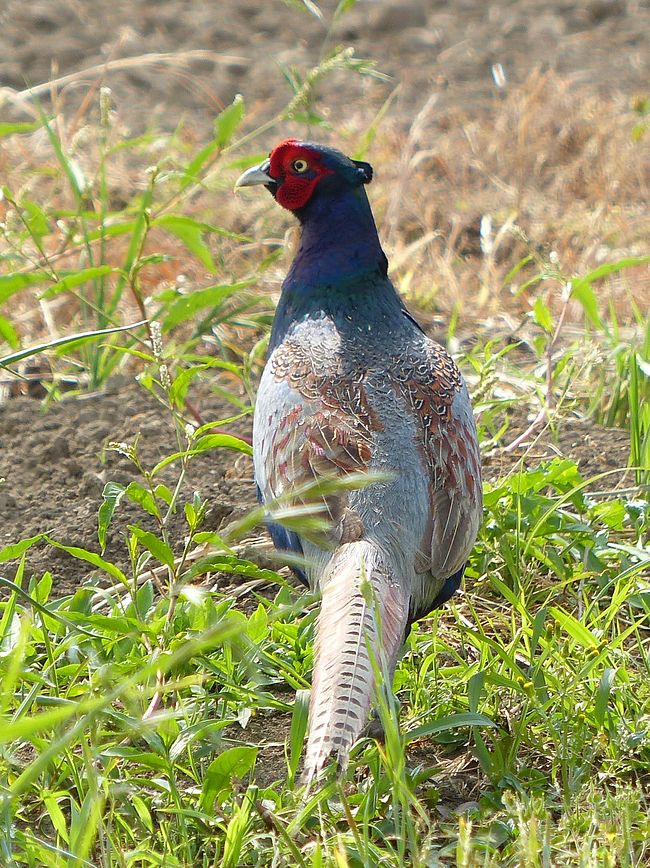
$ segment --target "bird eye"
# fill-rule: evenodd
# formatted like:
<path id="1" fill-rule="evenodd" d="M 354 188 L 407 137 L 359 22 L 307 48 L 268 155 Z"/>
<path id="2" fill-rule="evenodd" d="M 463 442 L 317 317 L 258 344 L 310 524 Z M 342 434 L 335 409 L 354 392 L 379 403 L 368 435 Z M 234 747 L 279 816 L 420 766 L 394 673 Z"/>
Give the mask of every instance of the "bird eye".
<path id="1" fill-rule="evenodd" d="M 308 164 L 306 160 L 302 159 L 297 159 L 293 161 L 292 166 L 293 170 L 298 173 L 302 173 L 306 172 L 308 168 Z"/>

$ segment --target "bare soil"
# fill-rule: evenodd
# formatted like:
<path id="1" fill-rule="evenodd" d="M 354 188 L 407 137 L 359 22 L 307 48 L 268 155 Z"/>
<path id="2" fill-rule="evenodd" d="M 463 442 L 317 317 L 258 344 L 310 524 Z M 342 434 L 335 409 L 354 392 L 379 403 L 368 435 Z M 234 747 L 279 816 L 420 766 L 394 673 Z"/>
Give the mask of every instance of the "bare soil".
<path id="1" fill-rule="evenodd" d="M 112 443 L 137 444 L 138 457 L 147 469 L 178 448 L 170 414 L 146 390 L 119 378 L 103 393 L 68 399 L 43 412 L 38 401 L 23 396 L 0 406 L 0 476 L 6 479 L 0 487 L 0 547 L 44 532 L 59 542 L 98 552 L 97 515 L 105 483 L 110 481 L 125 485 L 142 480 L 129 458 L 107 448 Z M 187 497 L 197 490 L 212 502 L 204 529 L 213 530 L 255 505 L 255 492 L 249 459 L 235 460 L 230 450 L 195 457 L 190 464 L 185 490 Z M 55 595 L 67 595 L 94 572 L 88 564 L 42 542 L 28 552 L 28 575 L 52 571 Z M 128 571 L 128 558 L 125 539 L 128 524 L 137 522 L 143 528 L 154 531 L 154 519 L 124 498 L 112 524 L 105 557 Z M 233 408 L 208 396 L 201 404 L 206 421 L 225 419 L 233 415 Z M 188 530 L 181 514 L 175 517 L 170 530 L 172 542 L 179 544 Z M 162 484 L 174 485 L 178 475 L 178 464 L 172 464 L 157 477 Z M 229 426 L 229 434 L 250 434 L 250 422 L 242 421 Z"/>
<path id="2" fill-rule="evenodd" d="M 327 103 L 339 121 L 357 100 L 380 104 L 397 83 L 401 86 L 397 110 L 408 127 L 414 111 L 434 89 L 439 91 L 443 102 L 481 110 L 497 93 L 490 68 L 499 63 L 509 83 L 522 83 L 534 68 L 553 70 L 577 85 L 586 85 L 603 94 L 643 92 L 650 77 L 650 6 L 646 0 L 589 0 L 583 3 L 553 0 L 540 6 L 537 0 L 500 0 L 484 4 L 475 0 L 362 0 L 331 28 L 282 0 L 90 0 L 5 0 L 0 9 L 0 85 L 18 91 L 110 61 L 133 59 L 133 66 L 105 72 L 105 82 L 113 89 L 118 113 L 135 132 L 150 122 L 172 130 L 183 118 L 204 129 L 218 110 L 242 92 L 251 108 L 269 117 L 271 108 L 283 105 L 288 94 L 280 67 L 312 65 L 337 44 L 353 45 L 357 56 L 371 58 L 392 80 L 378 84 L 348 77 L 329 83 Z M 54 100 L 61 109 L 77 105 L 86 97 L 90 75 L 57 86 Z M 328 23 L 339 0 L 324 0 L 319 4 Z M 154 54 L 204 51 L 171 62 Z M 19 110 L 18 99 L 7 89 L 10 104 Z M 47 87 L 40 94 L 45 101 L 52 95 Z"/>

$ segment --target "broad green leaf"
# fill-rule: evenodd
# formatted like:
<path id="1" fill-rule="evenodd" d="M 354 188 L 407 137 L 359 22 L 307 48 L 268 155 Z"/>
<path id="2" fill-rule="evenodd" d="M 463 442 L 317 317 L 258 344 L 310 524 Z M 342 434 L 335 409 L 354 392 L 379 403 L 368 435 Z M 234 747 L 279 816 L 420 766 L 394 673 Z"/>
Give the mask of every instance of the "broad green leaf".
<path id="1" fill-rule="evenodd" d="M 233 284 L 216 285 L 194 291 L 181 297 L 171 305 L 163 319 L 162 326 L 164 332 L 168 332 L 172 328 L 180 323 L 194 318 L 197 312 L 205 308 L 218 307 L 227 298 L 237 292 L 248 287 L 253 283 L 252 279 Z"/>
<path id="2" fill-rule="evenodd" d="M 308 723 L 308 716 L 310 691 L 306 690 L 297 690 L 295 698 L 289 737 L 289 778 L 288 782 L 290 786 L 294 783 L 302 751 Z"/>
<path id="3" fill-rule="evenodd" d="M 119 272 L 119 269 L 106 265 L 102 265 L 84 269 L 67 275 L 40 294 L 40 298 L 44 299 L 48 299 L 68 290 L 76 287 L 87 282 L 106 275 Z"/>
<path id="4" fill-rule="evenodd" d="M 4 303 L 12 295 L 28 287 L 37 285 L 45 282 L 50 279 L 50 275 L 44 271 L 21 274 L 0 275 L 0 304 Z"/>
<path id="5" fill-rule="evenodd" d="M 250 444 L 243 440 L 232 435 L 227 434 L 211 433 L 201 437 L 192 445 L 192 453 L 197 454 L 211 449 L 220 448 L 227 448 L 242 452 L 248 455 L 252 455 L 252 448 Z"/>
<path id="6" fill-rule="evenodd" d="M 151 515 L 160 519 L 160 511 L 155 499 L 149 490 L 145 488 L 133 480 L 126 488 L 126 495 L 128 499 L 140 506 Z"/>
<path id="7" fill-rule="evenodd" d="M 59 836 L 68 844 L 69 838 L 65 816 L 59 804 L 59 799 L 68 799 L 68 793 L 56 793 L 49 791 L 45 791 L 42 795 L 43 801 L 48 813 L 53 826 Z"/>
<path id="8" fill-rule="evenodd" d="M 137 605 L 137 612 L 139 617 L 146 617 L 153 605 L 154 597 L 154 590 L 152 580 L 146 580 L 137 592 L 135 602 Z"/>
<path id="9" fill-rule="evenodd" d="M 596 695 L 594 710 L 595 719 L 599 727 L 603 727 L 609 701 L 610 694 L 616 678 L 617 668 L 606 668 L 603 672 Z"/>
<path id="10" fill-rule="evenodd" d="M 104 752 L 105 755 L 123 758 L 127 759 L 132 762 L 157 771 L 164 771 L 169 769 L 169 761 L 164 757 L 148 751 L 144 751 L 138 748 L 126 744 L 107 748 Z"/>
<path id="11" fill-rule="evenodd" d="M 32 132 L 39 128 L 41 124 L 37 122 L 15 122 L 17 123 L 2 122 L 0 125 L 0 137 L 4 137 L 15 134 L 22 134 Z"/>
<path id="12" fill-rule="evenodd" d="M 108 482 L 105 486 L 102 494 L 103 500 L 98 512 L 98 538 L 102 554 L 105 549 L 107 532 L 116 509 L 126 490 L 124 486 L 114 482 Z"/>
<path id="13" fill-rule="evenodd" d="M 159 462 L 151 472 L 153 476 L 165 467 L 178 460 L 189 458 L 213 448 L 229 448 L 243 453 L 248 455 L 252 455 L 252 447 L 244 441 L 231 435 L 221 434 L 211 434 L 201 438 L 196 446 L 191 449 L 171 454 Z"/>
<path id="14" fill-rule="evenodd" d="M 66 552 L 75 558 L 84 561 L 97 568 L 107 573 L 122 583 L 127 585 L 127 579 L 124 573 L 114 564 L 104 559 L 99 555 L 95 553 L 79 547 L 71 546 L 67 546 L 53 539 L 46 535 L 42 535 L 47 542 L 56 548 Z"/>
<path id="15" fill-rule="evenodd" d="M 483 713 L 462 712 L 460 713 L 452 714 L 440 719 L 413 729 L 405 734 L 405 739 L 407 743 L 422 737 L 433 735 L 467 726 L 490 727 L 494 728 L 498 725 Z"/>
<path id="16" fill-rule="evenodd" d="M 76 864 L 88 864 L 86 860 L 92 848 L 100 821 L 104 803 L 104 797 L 101 791 L 91 786 L 86 792 L 81 805 L 81 810 L 75 817 L 73 813 L 70 828 L 70 849 L 75 855 Z"/>
<path id="17" fill-rule="evenodd" d="M 154 490 L 155 497 L 161 500 L 170 507 L 173 500 L 173 494 L 169 487 L 163 484 L 158 484 Z"/>
<path id="18" fill-rule="evenodd" d="M 620 500 L 606 500 L 595 505 L 592 512 L 593 518 L 601 521 L 611 528 L 622 531 L 627 514 L 624 503 Z"/>
<path id="19" fill-rule="evenodd" d="M 45 534 L 37 534 L 39 535 L 24 539 L 19 542 L 0 549 L 0 563 L 11 560 L 16 560 L 21 557 L 23 553 L 36 543 L 45 538 Z"/>
<path id="20" fill-rule="evenodd" d="M 201 798 L 202 809 L 208 812 L 212 811 L 214 804 L 220 793 L 232 787 L 232 781 L 233 777 L 241 778 L 250 771 L 254 764 L 257 756 L 257 748 L 249 746 L 241 746 L 228 749 L 221 754 L 211 763 L 206 772 L 203 783 Z"/>
<path id="21" fill-rule="evenodd" d="M 143 530 L 137 526 L 129 525 L 129 529 L 138 540 L 142 546 L 148 550 L 155 558 L 163 564 L 167 565 L 170 569 L 174 570 L 174 555 L 168 544 L 151 533 Z"/>
<path id="22" fill-rule="evenodd" d="M 542 298 L 538 297 L 535 301 L 533 307 L 533 318 L 536 324 L 540 326 L 544 331 L 550 334 L 553 329 L 553 323 L 551 313 L 548 307 Z"/>
<path id="23" fill-rule="evenodd" d="M 244 100 L 241 94 L 236 94 L 232 103 L 223 110 L 216 118 L 214 124 L 214 138 L 219 148 L 223 148 L 229 144 L 235 132 L 239 126 L 245 114 L 245 105 Z"/>
<path id="24" fill-rule="evenodd" d="M 0 316 L 0 338 L 13 349 L 16 349 L 19 345 L 19 338 L 12 324 L 4 317 Z"/>
<path id="25" fill-rule="evenodd" d="M 545 628 L 545 624 L 548 613 L 546 607 L 542 607 L 535 615 L 533 622 L 533 629 L 531 639 L 531 657 L 536 654 L 539 641 Z"/>
<path id="26" fill-rule="evenodd" d="M 260 646 L 268 633 L 268 616 L 267 611 L 264 605 L 260 603 L 255 611 L 249 616 L 247 624 L 247 635 L 256 645 Z"/>
<path id="27" fill-rule="evenodd" d="M 171 403 L 179 409 L 183 409 L 186 396 L 190 385 L 193 378 L 201 373 L 203 369 L 203 366 L 194 365 L 180 371 L 175 377 L 169 390 L 169 398 Z"/>
<path id="28" fill-rule="evenodd" d="M 279 579 L 278 574 L 271 570 L 259 567 L 252 562 L 224 554 L 213 554 L 199 560 L 192 567 L 186 577 L 190 580 L 198 576 L 211 572 L 222 572 L 275 582 Z"/>
<path id="29" fill-rule="evenodd" d="M 178 759 L 185 750 L 197 739 L 208 740 L 213 733 L 218 733 L 224 728 L 232 724 L 232 719 L 227 718 L 220 720 L 204 720 L 189 726 L 182 730 L 171 746 L 169 752 L 169 757 L 172 762 Z"/>
<path id="30" fill-rule="evenodd" d="M 35 600 L 42 605 L 45 605 L 48 601 L 52 589 L 53 581 L 53 575 L 47 570 L 35 584 L 32 591 L 32 595 Z"/>
<path id="31" fill-rule="evenodd" d="M 549 612 L 566 632 L 572 638 L 580 645 L 586 648 L 596 648 L 598 645 L 598 641 L 592 633 L 570 613 L 556 607 L 550 607 Z"/>
<path id="32" fill-rule="evenodd" d="M 571 297 L 576 298 L 581 304 L 587 317 L 595 327 L 602 330 L 605 327 L 599 313 L 597 299 L 594 291 L 589 282 L 582 280 L 573 280 L 571 288 Z"/>
<path id="33" fill-rule="evenodd" d="M 482 670 L 474 673 L 470 678 L 468 684 L 468 700 L 471 713 L 477 713 L 480 699 L 484 688 L 485 678 L 485 672 Z"/>
<path id="34" fill-rule="evenodd" d="M 133 793 L 129 797 L 129 802 L 133 805 L 140 820 L 149 833 L 154 833 L 154 827 L 152 817 L 146 802 L 139 796 Z"/>
<path id="35" fill-rule="evenodd" d="M 216 267 L 210 249 L 203 239 L 204 234 L 209 234 L 214 231 L 210 224 L 203 223 L 185 215 L 168 214 L 160 217 L 153 221 L 153 225 L 161 228 L 175 235 L 204 266 L 210 272 L 216 272 Z"/>
<path id="36" fill-rule="evenodd" d="M 218 153 L 229 144 L 235 132 L 239 126 L 245 114 L 245 107 L 243 97 L 237 93 L 232 103 L 223 110 L 216 118 L 214 124 L 214 137 L 207 145 L 200 150 L 187 166 L 182 181 L 182 188 L 198 181 L 203 168 L 213 155 Z"/>

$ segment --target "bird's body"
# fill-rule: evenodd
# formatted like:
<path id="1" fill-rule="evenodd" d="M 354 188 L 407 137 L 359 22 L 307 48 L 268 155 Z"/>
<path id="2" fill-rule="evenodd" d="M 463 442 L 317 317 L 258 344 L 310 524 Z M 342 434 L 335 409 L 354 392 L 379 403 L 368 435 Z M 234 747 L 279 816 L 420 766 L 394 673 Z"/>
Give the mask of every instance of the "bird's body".
<path id="1" fill-rule="evenodd" d="M 481 519 L 480 461 L 469 395 L 457 367 L 446 351 L 426 336 L 406 310 L 390 280 L 363 185 L 371 179 L 370 167 L 349 160 L 337 151 L 291 140 L 277 147 L 263 173 L 277 200 L 296 213 L 302 224 L 301 244 L 284 284 L 273 327 L 267 363 L 260 384 L 255 411 L 253 444 L 256 481 L 264 503 L 301 488 L 321 477 L 344 477 L 353 473 L 378 473 L 379 482 L 326 496 L 326 507 L 332 522 L 327 541 L 272 526 L 272 535 L 277 546 L 304 556 L 301 578 L 322 593 L 305 770 L 308 778 L 319 771 L 332 752 L 344 766 L 351 747 L 365 725 L 375 689 L 372 655 L 390 676 L 409 624 L 444 602 L 457 589 Z M 315 174 L 308 191 L 292 182 L 309 171 Z"/>

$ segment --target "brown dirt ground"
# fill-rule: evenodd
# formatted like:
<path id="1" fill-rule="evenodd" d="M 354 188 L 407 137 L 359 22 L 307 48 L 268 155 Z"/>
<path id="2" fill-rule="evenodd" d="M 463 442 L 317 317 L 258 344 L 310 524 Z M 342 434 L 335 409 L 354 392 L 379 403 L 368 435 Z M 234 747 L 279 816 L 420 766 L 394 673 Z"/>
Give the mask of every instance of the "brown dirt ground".
<path id="1" fill-rule="evenodd" d="M 0 476 L 7 480 L 0 487 L 0 547 L 45 531 L 64 544 L 99 551 L 97 536 L 97 512 L 106 481 L 124 484 L 141 479 L 129 459 L 105 447 L 111 442 L 133 443 L 137 436 L 140 461 L 149 468 L 176 449 L 176 439 L 169 412 L 142 388 L 121 380 L 112 383 L 107 392 L 63 401 L 43 413 L 38 402 L 25 396 L 11 400 L 0 411 Z M 190 464 L 185 492 L 189 495 L 196 489 L 211 500 L 205 530 L 215 530 L 224 522 L 239 515 L 256 504 L 250 462 L 216 452 L 211 456 L 197 456 Z M 86 563 L 42 543 L 28 553 L 28 575 L 48 569 L 53 573 L 55 595 L 67 594 L 93 572 Z M 123 539 L 127 524 L 136 522 L 150 531 L 155 529 L 153 519 L 135 505 L 122 501 L 111 530 L 105 557 L 128 570 L 128 558 Z M 234 416 L 233 408 L 208 397 L 201 406 L 207 422 Z M 179 544 L 186 530 L 181 516 L 177 516 L 171 528 L 171 540 Z M 178 465 L 172 465 L 160 474 L 160 482 L 173 485 L 178 475 Z M 228 427 L 230 433 L 250 434 L 250 423 L 242 420 Z"/>
<path id="2" fill-rule="evenodd" d="M 569 86 L 622 102 L 646 91 L 650 75 L 650 3 L 619 0 L 591 0 L 578 4 L 564 0 L 478 3 L 471 0 L 380 0 L 360 3 L 326 36 L 322 24 L 279 0 L 112 0 L 33 0 L 6 0 L 0 6 L 0 112 L 23 121 L 33 110 L 18 94 L 22 89 L 117 59 L 134 59 L 129 69 L 107 71 L 102 82 L 111 86 L 120 123 L 135 134 L 150 122 L 169 130 L 184 119 L 202 136 L 215 114 L 239 92 L 245 96 L 252 122 L 264 120 L 288 98 L 279 64 L 313 65 L 325 49 L 340 43 L 354 45 L 358 56 L 373 58 L 392 81 L 340 78 L 324 84 L 325 103 L 341 125 L 350 107 L 363 102 L 369 120 L 397 84 L 401 86 L 391 113 L 404 130 L 410 129 L 418 109 L 433 90 L 438 91 L 440 105 L 478 114 L 501 97 L 492 81 L 492 64 L 501 64 L 512 86 L 523 83 L 534 69 L 556 71 Z M 39 402 L 24 395 L 0 405 L 0 539 L 0 547 L 45 530 L 61 542 L 96 549 L 97 513 L 104 481 L 129 482 L 133 469 L 118 454 L 102 452 L 108 441 L 131 441 L 139 434 L 142 460 L 153 463 L 173 449 L 174 438 L 167 414 L 141 388 L 118 381 L 104 394 L 67 400 L 43 414 Z M 627 464 L 628 434 L 603 429 L 585 420 L 565 419 L 557 441 L 546 432 L 526 455 L 531 462 L 560 453 L 577 459 L 586 475 Z M 214 527 L 255 502 L 249 462 L 232 463 L 230 454 L 216 453 L 194 461 L 187 482 L 216 505 L 208 524 Z M 232 736 L 262 743 L 258 774 L 263 783 L 282 775 L 287 718 L 276 715 Z M 67 594 L 91 576 L 86 565 L 42 544 L 28 554 L 28 574 L 52 570 L 57 595 Z M 82 105 L 93 76 L 83 76 L 38 93 L 68 116 Z M 115 521 L 107 556 L 125 565 L 123 530 L 140 513 L 124 502 Z M 496 451 L 485 459 L 488 477 L 507 471 L 518 458 Z M 205 393 L 199 406 L 204 417 L 218 419 L 232 412 Z M 206 52 L 170 62 L 135 60 L 148 53 L 198 51 Z M 456 802 L 469 798 L 473 773 L 458 767 Z M 411 761 L 431 763 L 429 747 L 412 746 Z M 514 416 L 507 438 L 526 428 L 528 420 Z M 184 533 L 180 520 L 171 531 L 176 540 Z M 15 564 L 2 564 L 2 574 L 11 576 Z M 336 4 L 330 0 L 321 4 L 328 16 Z"/>
<path id="3" fill-rule="evenodd" d="M 241 91 L 250 105 L 269 117 L 271 108 L 282 106 L 287 93 L 279 65 L 310 66 L 336 44 L 354 45 L 357 56 L 372 58 L 393 81 L 379 84 L 346 78 L 343 92 L 339 81 L 331 84 L 327 102 L 340 114 L 359 99 L 380 104 L 397 83 L 401 89 L 397 110 L 409 127 L 413 110 L 433 88 L 441 91 L 444 103 L 480 106 L 495 95 L 490 66 L 501 64 L 510 83 L 523 82 L 533 68 L 552 69 L 576 85 L 588 84 L 597 93 L 644 91 L 650 76 L 650 6 L 646 0 L 591 0 L 581 3 L 553 0 L 541 7 L 537 0 L 501 0 L 484 4 L 473 0 L 362 0 L 331 29 L 281 0 L 115 0 L 109 4 L 102 0 L 5 0 L 0 9 L 0 82 L 11 105 L 18 105 L 14 92 L 109 61 L 165 52 L 202 51 L 207 54 L 169 65 L 159 58 L 155 64 L 139 62 L 125 70 L 107 72 L 105 81 L 112 87 L 119 113 L 135 131 L 150 121 L 172 130 L 183 117 L 198 125 L 208 125 L 214 113 Z M 86 93 L 89 76 L 58 87 L 60 108 L 78 104 Z M 319 3 L 328 23 L 339 0 L 324 0 Z"/>

